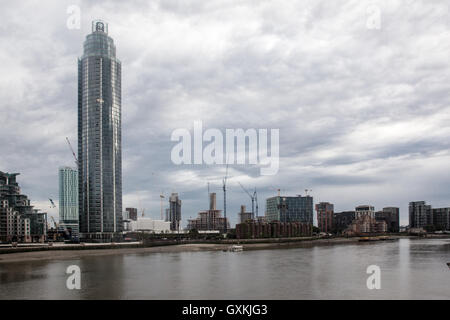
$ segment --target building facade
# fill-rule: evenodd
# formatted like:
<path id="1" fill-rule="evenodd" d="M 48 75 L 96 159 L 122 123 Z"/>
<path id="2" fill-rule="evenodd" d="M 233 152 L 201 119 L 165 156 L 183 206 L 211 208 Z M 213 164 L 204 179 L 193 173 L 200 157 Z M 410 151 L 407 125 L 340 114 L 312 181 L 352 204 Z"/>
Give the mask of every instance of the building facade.
<path id="1" fill-rule="evenodd" d="M 334 233 L 340 234 L 341 233 L 350 226 L 353 221 L 355 218 L 355 211 L 345 211 L 343 212 L 337 212 L 333 214 L 333 229 Z"/>
<path id="2" fill-rule="evenodd" d="M 222 216 L 221 210 L 217 210 L 216 205 L 216 193 L 209 193 L 209 210 L 199 212 L 197 218 L 188 220 L 187 230 L 208 231 L 215 231 L 224 232 L 230 228 L 229 224 L 228 219 Z"/>
<path id="3" fill-rule="evenodd" d="M 22 194 L 16 178 L 19 173 L 5 173 L 0 171 L 0 241 L 5 242 L 45 242 L 47 234 L 47 213 L 41 212 L 33 207 L 30 203 L 30 201 L 26 195 Z"/>
<path id="4" fill-rule="evenodd" d="M 59 225 L 61 229 L 68 231 L 70 235 L 78 237 L 79 233 L 79 219 L 78 200 L 79 202 L 78 193 L 78 170 L 70 167 L 61 167 L 59 170 Z"/>
<path id="5" fill-rule="evenodd" d="M 307 237 L 312 236 L 312 224 L 307 223 L 295 222 L 282 223 L 277 221 L 269 222 L 261 222 L 253 220 L 242 223 L 236 225 L 236 235 L 237 239 L 250 239 L 273 238 Z"/>
<path id="6" fill-rule="evenodd" d="M 245 205 L 241 205 L 241 209 L 239 213 L 238 212 L 239 219 L 239 223 L 243 223 L 245 222 L 254 220 L 254 216 L 252 212 L 246 212 L 246 207 Z"/>
<path id="7" fill-rule="evenodd" d="M 127 215 L 127 219 L 134 221 L 137 221 L 137 208 L 126 208 Z"/>
<path id="8" fill-rule="evenodd" d="M 387 231 L 396 233 L 400 231 L 399 218 L 399 210 L 401 210 L 397 207 L 385 207 L 380 211 L 376 212 L 375 215 L 376 220 L 381 221 L 385 221 L 387 225 Z"/>
<path id="9" fill-rule="evenodd" d="M 170 197 L 169 198 L 169 208 L 168 216 L 170 224 L 170 229 L 173 231 L 180 231 L 181 215 L 181 201 L 178 196 L 178 193 L 172 193 Z"/>
<path id="10" fill-rule="evenodd" d="M 433 224 L 436 230 L 442 231 L 446 231 L 450 230 L 450 208 L 433 208 L 432 210 Z"/>
<path id="11" fill-rule="evenodd" d="M 363 205 L 355 207 L 355 218 L 347 229 L 348 233 L 355 234 L 378 233 L 387 233 L 387 224 L 384 220 L 378 221 L 375 217 L 375 207 L 368 205 Z"/>
<path id="12" fill-rule="evenodd" d="M 334 206 L 333 204 L 326 202 L 322 202 L 318 204 L 316 204 L 316 208 L 318 224 L 318 228 L 319 228 L 321 232 L 329 233 L 333 232 L 333 224 Z"/>
<path id="13" fill-rule="evenodd" d="M 308 223 L 313 224 L 313 198 L 310 196 L 300 196 L 295 197 L 289 197 L 277 196 L 266 199 L 266 208 L 265 217 L 267 222 L 278 221 L 285 223 L 290 222 L 297 222 Z"/>
<path id="14" fill-rule="evenodd" d="M 108 36 L 108 25 L 101 21 L 93 21 L 92 26 L 92 33 L 87 35 L 82 56 L 78 61 L 78 145 L 80 233 L 96 234 L 102 237 L 107 236 L 102 234 L 122 232 L 122 170 L 121 107 L 121 63 L 116 57 L 116 48 L 112 38 Z"/>

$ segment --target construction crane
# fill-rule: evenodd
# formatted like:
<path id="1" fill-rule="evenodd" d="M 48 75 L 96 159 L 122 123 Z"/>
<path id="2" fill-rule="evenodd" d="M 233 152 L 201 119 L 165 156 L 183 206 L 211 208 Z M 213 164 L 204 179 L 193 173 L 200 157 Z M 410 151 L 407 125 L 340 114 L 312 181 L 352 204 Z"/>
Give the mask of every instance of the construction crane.
<path id="1" fill-rule="evenodd" d="M 55 226 L 55 230 L 58 230 L 58 226 L 60 225 L 58 225 L 53 217 L 54 216 L 50 216 L 52 221 L 53 221 L 53 222 Z"/>
<path id="2" fill-rule="evenodd" d="M 75 160 L 75 162 L 77 166 L 78 169 L 79 163 L 79 162 L 74 151 L 70 142 L 67 136 L 66 139 L 66 140 L 69 146 Z"/>
<path id="3" fill-rule="evenodd" d="M 226 210 L 226 184 L 228 176 L 228 164 L 227 162 L 226 170 L 226 174 L 224 178 L 223 179 L 223 184 L 224 202 L 224 225 L 225 223 L 224 230 L 225 235 L 227 232 L 227 227 Z"/>
<path id="4" fill-rule="evenodd" d="M 307 197 L 308 196 L 310 195 L 307 193 L 314 191 L 310 189 L 305 189 L 305 193 Z"/>
<path id="5" fill-rule="evenodd" d="M 51 204 L 51 208 L 56 208 L 56 205 L 55 205 L 53 200 L 49 198 L 49 200 Z"/>
<path id="6" fill-rule="evenodd" d="M 256 217 L 255 216 L 255 202 L 256 192 L 256 188 L 255 191 L 252 195 L 246 188 L 245 190 L 244 186 L 239 182 L 238 182 L 241 187 L 245 193 L 247 193 L 250 198 L 251 198 L 252 204 L 252 218 Z"/>
<path id="7" fill-rule="evenodd" d="M 253 196 L 254 195 L 255 202 L 256 206 L 256 220 L 257 220 L 259 216 L 258 211 L 258 202 L 257 197 L 256 186 L 255 189 Z"/>
<path id="8" fill-rule="evenodd" d="M 160 196 L 161 214 L 160 212 L 161 216 L 161 220 L 164 220 L 163 213 L 163 199 L 165 198 L 162 190 Z"/>

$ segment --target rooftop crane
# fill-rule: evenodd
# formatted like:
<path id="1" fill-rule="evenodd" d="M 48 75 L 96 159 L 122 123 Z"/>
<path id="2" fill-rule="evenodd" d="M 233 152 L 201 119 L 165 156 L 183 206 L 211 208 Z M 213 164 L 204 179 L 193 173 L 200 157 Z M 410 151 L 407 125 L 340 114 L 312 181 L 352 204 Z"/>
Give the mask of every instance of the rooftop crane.
<path id="1" fill-rule="evenodd" d="M 69 146 L 75 160 L 75 162 L 77 166 L 78 169 L 79 163 L 79 162 L 74 151 L 70 142 L 67 136 L 66 139 L 66 140 Z"/>
<path id="2" fill-rule="evenodd" d="M 252 218 L 255 218 L 255 200 L 257 199 L 256 192 L 256 187 L 254 193 L 252 194 L 247 190 L 246 190 L 240 182 L 238 182 L 241 187 L 245 193 L 247 193 L 250 198 L 251 198 L 252 204 Z"/>

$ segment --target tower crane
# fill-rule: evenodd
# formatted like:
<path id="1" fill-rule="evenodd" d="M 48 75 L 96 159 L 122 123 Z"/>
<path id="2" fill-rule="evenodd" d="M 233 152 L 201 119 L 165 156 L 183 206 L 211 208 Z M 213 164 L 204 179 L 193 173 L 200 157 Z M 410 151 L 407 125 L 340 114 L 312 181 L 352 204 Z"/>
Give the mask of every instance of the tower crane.
<path id="1" fill-rule="evenodd" d="M 78 169 L 79 163 L 79 162 L 74 151 L 70 142 L 67 136 L 66 139 L 66 140 L 69 146 L 75 161 L 75 162 L 77 166 Z"/>
<path id="2" fill-rule="evenodd" d="M 241 187 L 245 193 L 247 193 L 250 198 L 251 198 L 252 204 L 252 217 L 255 218 L 255 200 L 257 199 L 256 192 L 256 187 L 254 193 L 252 194 L 246 189 L 244 187 L 240 182 L 238 182 Z"/>

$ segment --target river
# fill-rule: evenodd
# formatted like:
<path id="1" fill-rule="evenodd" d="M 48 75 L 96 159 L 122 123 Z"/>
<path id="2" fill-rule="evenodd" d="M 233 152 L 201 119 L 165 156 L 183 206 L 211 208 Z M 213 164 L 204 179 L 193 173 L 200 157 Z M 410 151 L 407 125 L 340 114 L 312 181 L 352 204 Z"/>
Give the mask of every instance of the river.
<path id="1" fill-rule="evenodd" d="M 166 253 L 121 254 L 65 260 L 32 261 L 0 264 L 0 299 L 256 299 L 450 299 L 450 269 L 446 264 L 450 259 L 450 239 L 402 239 L 391 242 L 336 244 L 289 249 L 256 250 L 232 253 L 217 251 Z M 81 271 L 81 290 L 69 290 L 66 285 L 67 277 L 66 270 L 69 265 L 78 265 Z M 366 283 L 369 276 L 367 269 L 371 264 L 380 267 L 380 289 L 369 290 Z"/>

